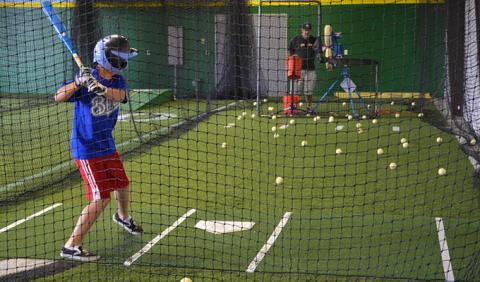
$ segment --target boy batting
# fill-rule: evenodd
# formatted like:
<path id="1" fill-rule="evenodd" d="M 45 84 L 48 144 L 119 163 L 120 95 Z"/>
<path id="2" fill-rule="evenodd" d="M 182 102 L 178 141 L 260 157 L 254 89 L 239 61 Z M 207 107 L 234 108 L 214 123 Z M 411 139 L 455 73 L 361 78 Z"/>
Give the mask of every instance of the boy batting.
<path id="1" fill-rule="evenodd" d="M 130 48 L 127 38 L 119 35 L 110 35 L 97 42 L 94 52 L 94 69 L 84 68 L 76 75 L 74 80 L 67 82 L 58 89 L 55 96 L 56 102 L 74 102 L 74 116 L 70 144 L 72 156 L 86 185 L 86 197 L 89 203 L 83 210 L 76 224 L 70 237 L 62 249 L 60 255 L 64 258 L 80 261 L 94 261 L 100 259 L 98 255 L 82 250 L 82 240 L 94 223 L 109 203 L 112 191 L 117 201 L 117 210 L 113 217 L 114 221 L 132 235 L 139 235 L 143 233 L 143 229 L 135 223 L 128 211 L 129 198 L 128 189 L 129 181 L 124 169 L 122 161 L 117 151 L 112 133 L 117 121 L 120 103 L 126 102 L 126 83 L 121 73 L 127 69 L 128 61 L 138 55 L 137 50 Z"/>

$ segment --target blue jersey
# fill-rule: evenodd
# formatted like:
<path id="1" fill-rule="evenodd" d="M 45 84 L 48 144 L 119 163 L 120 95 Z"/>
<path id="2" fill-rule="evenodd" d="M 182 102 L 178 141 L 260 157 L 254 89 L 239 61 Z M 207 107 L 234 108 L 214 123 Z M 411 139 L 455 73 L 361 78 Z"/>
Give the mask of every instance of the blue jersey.
<path id="1" fill-rule="evenodd" d="M 70 142 L 72 158 L 77 159 L 90 159 L 104 156 L 112 154 L 116 151 L 116 147 L 112 133 L 117 121 L 120 103 L 88 91 L 86 87 L 82 87 L 72 95 L 68 101 L 74 103 L 74 113 L 72 133 Z M 109 88 L 114 88 L 126 90 L 126 85 L 125 81 L 121 75 L 115 75 L 109 80 L 100 77 L 96 69 L 91 72 L 99 83 Z"/>

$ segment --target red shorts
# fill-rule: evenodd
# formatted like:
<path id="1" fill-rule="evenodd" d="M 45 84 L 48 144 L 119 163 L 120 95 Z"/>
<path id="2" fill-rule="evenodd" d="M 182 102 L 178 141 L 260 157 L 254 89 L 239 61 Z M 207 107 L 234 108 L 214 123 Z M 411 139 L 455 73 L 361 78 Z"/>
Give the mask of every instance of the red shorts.
<path id="1" fill-rule="evenodd" d="M 110 199 L 110 193 L 115 190 L 127 188 L 129 184 L 129 181 L 124 169 L 122 161 L 117 151 L 110 155 L 86 160 L 81 160 L 75 159 L 75 162 L 79 170 L 86 185 L 86 198 L 90 201 L 96 201 L 102 199 Z"/>

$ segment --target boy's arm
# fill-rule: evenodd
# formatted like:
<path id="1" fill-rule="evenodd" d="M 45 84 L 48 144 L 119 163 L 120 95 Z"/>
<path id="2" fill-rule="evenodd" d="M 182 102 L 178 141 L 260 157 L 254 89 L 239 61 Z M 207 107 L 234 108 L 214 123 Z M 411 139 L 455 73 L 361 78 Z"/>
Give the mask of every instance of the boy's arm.
<path id="1" fill-rule="evenodd" d="M 106 97 L 106 98 L 116 102 L 123 102 L 126 96 L 126 92 L 121 88 L 110 88 L 103 85 L 100 82 L 96 81 L 92 81 L 88 86 L 88 91 L 91 92 L 95 93 L 98 95 L 102 95 Z M 93 90 L 96 89 L 97 91 Z"/>
<path id="2" fill-rule="evenodd" d="M 81 88 L 75 85 L 77 84 L 73 81 L 73 82 L 67 84 L 63 86 L 58 89 L 55 95 L 55 101 L 58 102 L 63 102 L 69 100 L 72 95 Z"/>
<path id="3" fill-rule="evenodd" d="M 106 88 L 105 95 L 107 98 L 116 102 L 120 102 L 124 101 L 125 97 L 126 97 L 126 93 L 123 89 L 111 88 Z"/>

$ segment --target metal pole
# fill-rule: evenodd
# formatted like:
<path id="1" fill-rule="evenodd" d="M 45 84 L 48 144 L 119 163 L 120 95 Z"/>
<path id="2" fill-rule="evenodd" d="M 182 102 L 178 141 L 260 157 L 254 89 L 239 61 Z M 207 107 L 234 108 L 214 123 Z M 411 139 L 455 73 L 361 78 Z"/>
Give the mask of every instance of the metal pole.
<path id="1" fill-rule="evenodd" d="M 321 4 L 319 1 L 317 4 L 317 37 L 320 37 L 321 19 Z"/>
<path id="2" fill-rule="evenodd" d="M 380 109 L 379 108 L 378 101 L 379 101 L 378 97 L 379 93 L 378 94 L 379 89 L 378 75 L 378 64 L 379 63 L 375 64 L 375 112 L 376 116 L 378 114 Z"/>
<path id="3" fill-rule="evenodd" d="M 257 94 L 256 105 L 256 109 L 257 115 L 260 115 L 260 76 L 261 68 L 260 57 L 261 49 L 260 51 L 261 45 L 260 41 L 261 25 L 261 9 L 262 1 L 260 1 L 258 6 L 257 23 L 257 55 L 256 53 L 257 65 L 256 90 Z"/>
<path id="4" fill-rule="evenodd" d="M 173 72 L 174 77 L 173 86 L 173 91 L 174 97 L 175 97 L 179 96 L 177 95 L 178 79 L 177 81 L 178 75 L 178 71 L 176 63 L 173 67 L 174 69 L 173 68 L 174 74 Z"/>

